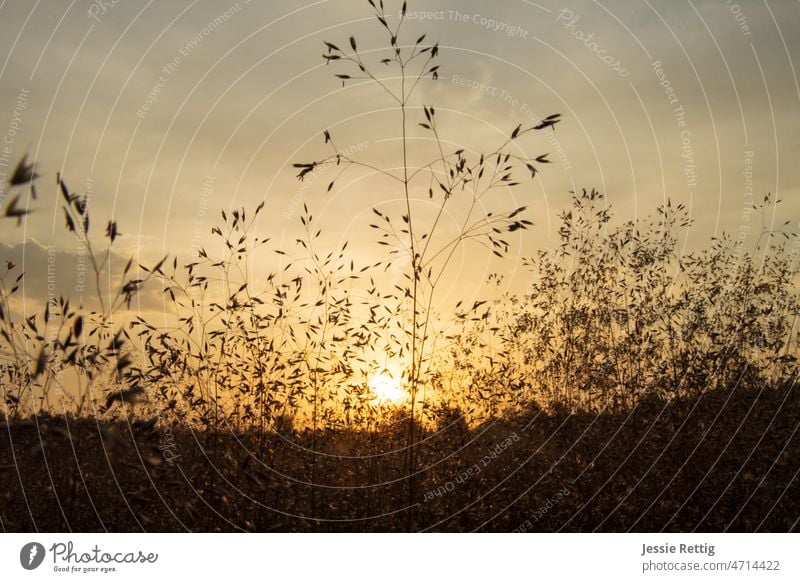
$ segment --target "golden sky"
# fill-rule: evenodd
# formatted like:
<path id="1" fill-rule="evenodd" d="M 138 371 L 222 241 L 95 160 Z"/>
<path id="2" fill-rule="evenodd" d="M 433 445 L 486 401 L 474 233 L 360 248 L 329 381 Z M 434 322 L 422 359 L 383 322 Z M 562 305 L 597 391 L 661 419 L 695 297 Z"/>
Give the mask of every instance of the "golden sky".
<path id="1" fill-rule="evenodd" d="M 398 167 L 399 116 L 376 86 L 352 83 L 343 88 L 321 58 L 324 39 L 344 46 L 352 33 L 363 51 L 381 48 L 384 40 L 366 1 L 99 1 L 10 0 L 0 4 L 0 128 L 6 173 L 26 151 L 42 173 L 38 215 L 17 230 L 7 221 L 0 232 L 5 255 L 25 258 L 33 286 L 47 256 L 39 248 L 8 249 L 33 238 L 41 245 L 56 243 L 59 253 L 74 253 L 78 244 L 64 236 L 54 174 L 60 169 L 73 190 L 90 192 L 98 232 L 109 215 L 120 223 L 120 255 L 138 251 L 149 262 L 171 253 L 186 258 L 204 242 L 221 209 L 267 202 L 257 233 L 292 246 L 299 229 L 299 208 L 306 202 L 324 230 L 325 245 L 350 239 L 352 248 L 372 248 L 373 233 L 367 228 L 372 207 L 389 208 L 402 192 L 381 177 L 354 170 L 327 193 L 328 173 L 300 184 L 291 165 L 328 155 L 321 132 L 329 128 L 338 146 L 379 167 Z M 496 202 L 504 210 L 528 204 L 534 228 L 513 234 L 510 257 L 500 260 L 466 247 L 455 260 L 446 297 L 470 300 L 486 273 L 501 272 L 512 289 L 522 289 L 526 275 L 521 258 L 557 241 L 556 213 L 568 204 L 570 189 L 597 187 L 625 219 L 647 214 L 667 198 L 689 205 L 695 222 L 686 241 L 690 248 L 725 230 L 737 237 L 751 201 L 770 191 L 786 200 L 776 221 L 798 220 L 800 95 L 796 71 L 800 48 L 800 6 L 796 2 L 654 1 L 588 2 L 450 2 L 410 2 L 406 40 L 440 41 L 440 80 L 423 82 L 413 107 L 435 104 L 443 138 L 474 153 L 503 141 L 518 123 L 533 123 L 552 112 L 563 114 L 555 132 L 542 132 L 520 144 L 530 156 L 548 152 L 555 163 Z M 427 146 L 425 130 L 412 128 L 412 163 L 422 163 Z M 386 0 L 387 12 L 396 20 L 400 4 Z"/>

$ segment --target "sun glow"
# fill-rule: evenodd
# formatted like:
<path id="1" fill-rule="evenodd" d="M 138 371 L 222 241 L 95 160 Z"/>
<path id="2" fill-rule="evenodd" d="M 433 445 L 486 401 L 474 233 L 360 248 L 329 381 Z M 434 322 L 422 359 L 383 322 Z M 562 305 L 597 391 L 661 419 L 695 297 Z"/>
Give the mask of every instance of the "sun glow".
<path id="1" fill-rule="evenodd" d="M 390 374 L 386 372 L 380 372 L 373 375 L 368 382 L 368 386 L 377 399 L 379 404 L 392 404 L 396 405 L 401 403 L 408 398 L 408 395 L 401 385 L 401 381 Z"/>

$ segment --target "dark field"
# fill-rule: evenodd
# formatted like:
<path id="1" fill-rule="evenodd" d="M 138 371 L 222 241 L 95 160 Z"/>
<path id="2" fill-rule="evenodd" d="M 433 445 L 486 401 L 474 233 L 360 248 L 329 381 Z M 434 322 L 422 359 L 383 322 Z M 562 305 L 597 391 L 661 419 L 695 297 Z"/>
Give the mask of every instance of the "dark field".
<path id="1" fill-rule="evenodd" d="M 310 454 L 311 431 L 269 435 L 267 443 L 252 434 L 190 432 L 140 420 L 111 422 L 46 416 L 4 425 L 0 434 L 0 517 L 4 531 L 349 531 L 644 531 L 797 531 L 800 514 L 800 435 L 796 434 L 800 415 L 800 393 L 792 383 L 774 389 L 732 389 L 667 404 L 655 399 L 645 400 L 629 414 L 530 413 L 468 430 L 458 419 L 439 431 L 425 431 L 416 447 L 418 472 L 411 487 L 413 503 L 409 509 L 409 482 L 404 476 L 405 427 L 398 425 L 378 433 L 335 431 L 317 434 L 317 455 Z"/>

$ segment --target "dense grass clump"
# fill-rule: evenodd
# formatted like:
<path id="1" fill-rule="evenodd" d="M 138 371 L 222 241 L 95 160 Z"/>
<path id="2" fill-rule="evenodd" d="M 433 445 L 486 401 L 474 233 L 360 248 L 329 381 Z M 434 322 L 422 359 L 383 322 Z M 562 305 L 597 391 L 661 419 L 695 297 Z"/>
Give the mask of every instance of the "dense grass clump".
<path id="1" fill-rule="evenodd" d="M 709 247 L 681 255 L 678 247 L 680 231 L 691 224 L 684 206 L 667 203 L 651 218 L 614 225 L 612 212 L 595 190 L 575 194 L 572 207 L 561 213 L 560 246 L 543 250 L 528 261 L 532 282 L 523 297 L 503 297 L 477 318 L 468 319 L 454 339 L 453 368 L 459 379 L 457 385 L 473 385 L 473 392 L 464 394 L 464 406 L 478 409 L 481 402 L 492 402 L 491 412 L 517 406 L 563 407 L 568 410 L 629 410 L 646 397 L 678 400 L 737 386 L 758 389 L 775 386 L 795 375 L 797 350 L 797 318 L 800 311 L 796 286 L 797 268 L 785 246 L 785 239 L 793 240 L 795 235 L 764 229 L 752 249 L 726 236 L 712 240 Z M 491 351 L 491 358 L 470 357 L 459 367 L 465 347 L 477 355 Z M 769 195 L 756 210 L 764 211 L 772 207 Z"/>

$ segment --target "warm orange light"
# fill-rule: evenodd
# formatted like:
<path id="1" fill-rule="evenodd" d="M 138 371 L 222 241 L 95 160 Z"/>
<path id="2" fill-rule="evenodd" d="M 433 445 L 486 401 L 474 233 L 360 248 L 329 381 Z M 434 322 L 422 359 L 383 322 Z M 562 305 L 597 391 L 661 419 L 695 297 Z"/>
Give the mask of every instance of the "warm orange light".
<path id="1" fill-rule="evenodd" d="M 373 375 L 368 382 L 368 386 L 377 399 L 379 404 L 392 404 L 396 405 L 401 403 L 409 397 L 401 385 L 401 381 L 390 374 L 386 372 L 380 372 Z"/>

